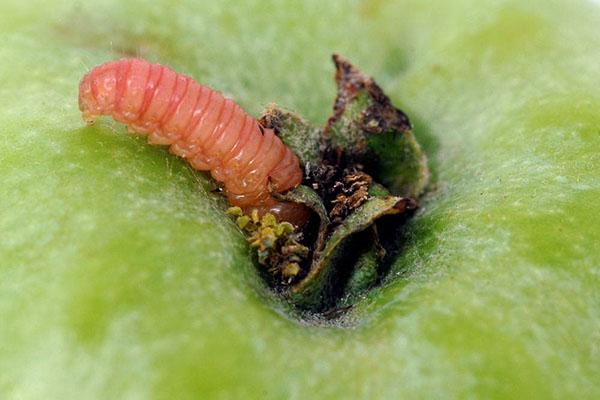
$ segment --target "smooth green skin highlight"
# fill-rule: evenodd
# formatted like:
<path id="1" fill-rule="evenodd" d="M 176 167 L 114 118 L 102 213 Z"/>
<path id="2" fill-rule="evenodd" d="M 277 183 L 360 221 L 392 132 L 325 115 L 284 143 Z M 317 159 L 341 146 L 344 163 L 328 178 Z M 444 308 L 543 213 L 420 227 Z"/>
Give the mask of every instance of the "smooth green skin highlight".
<path id="1" fill-rule="evenodd" d="M 0 15 L 0 291 L 0 398 L 19 399 L 316 398 L 600 398 L 600 34 L 600 11 L 587 1 L 438 1 L 292 2 L 151 2 L 28 2 L 7 0 Z M 218 197 L 210 193 L 209 180 L 163 150 L 125 134 L 124 127 L 104 119 L 92 128 L 84 128 L 77 109 L 77 82 L 89 67 L 120 56 L 119 51 L 132 52 L 167 64 L 231 95 L 254 114 L 273 101 L 299 112 L 316 123 L 328 115 L 334 93 L 330 53 L 341 52 L 374 77 L 416 123 L 415 133 L 430 157 L 436 189 L 410 226 L 404 252 L 394 265 L 387 284 L 364 299 L 352 314 L 355 328 L 308 326 L 287 318 L 267 294 L 253 268 L 244 239 L 227 216 Z"/>

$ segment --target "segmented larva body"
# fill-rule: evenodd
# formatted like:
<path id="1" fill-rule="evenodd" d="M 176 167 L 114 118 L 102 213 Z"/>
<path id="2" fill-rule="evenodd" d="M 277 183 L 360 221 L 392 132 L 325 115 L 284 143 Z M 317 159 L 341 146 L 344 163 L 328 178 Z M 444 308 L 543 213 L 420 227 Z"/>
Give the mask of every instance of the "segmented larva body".
<path id="1" fill-rule="evenodd" d="M 297 219 L 298 206 L 276 200 L 271 194 L 286 191 L 299 185 L 303 177 L 297 156 L 269 129 L 265 129 L 234 102 L 220 93 L 198 83 L 189 77 L 175 72 L 164 66 L 139 59 L 124 59 L 108 62 L 96 67 L 82 78 L 79 89 L 79 106 L 85 121 L 91 124 L 97 116 L 108 115 L 127 125 L 131 131 L 148 135 L 148 142 L 152 144 L 169 145 L 171 152 L 188 160 L 195 169 L 209 171 L 216 180 L 223 183 L 225 192 L 231 204 L 249 210 L 256 208 L 262 213 L 270 211 L 287 220 Z"/>

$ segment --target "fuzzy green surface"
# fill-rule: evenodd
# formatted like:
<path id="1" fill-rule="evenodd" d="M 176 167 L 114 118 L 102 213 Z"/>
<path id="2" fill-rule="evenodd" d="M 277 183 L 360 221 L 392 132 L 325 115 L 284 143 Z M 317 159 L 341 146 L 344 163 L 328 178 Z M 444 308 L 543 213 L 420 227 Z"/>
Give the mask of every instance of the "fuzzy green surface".
<path id="1" fill-rule="evenodd" d="M 5 0 L 0 18 L 0 398 L 14 399 L 317 398 L 600 398 L 600 76 L 600 10 L 584 1 L 456 1 L 274 2 L 218 2 L 165 1 L 29 2 Z M 89 67 L 131 52 L 169 65 L 233 96 L 254 115 L 269 102 L 276 102 L 320 123 L 329 114 L 335 90 L 330 54 L 336 50 L 374 77 L 416 123 L 415 133 L 429 155 L 438 189 L 410 225 L 409 237 L 386 285 L 366 298 L 354 312 L 355 328 L 310 327 L 284 317 L 267 297 L 252 267 L 244 241 L 202 174 L 195 173 L 165 151 L 126 134 L 123 127 L 103 119 L 93 128 L 84 128 L 77 107 L 77 83 Z"/>

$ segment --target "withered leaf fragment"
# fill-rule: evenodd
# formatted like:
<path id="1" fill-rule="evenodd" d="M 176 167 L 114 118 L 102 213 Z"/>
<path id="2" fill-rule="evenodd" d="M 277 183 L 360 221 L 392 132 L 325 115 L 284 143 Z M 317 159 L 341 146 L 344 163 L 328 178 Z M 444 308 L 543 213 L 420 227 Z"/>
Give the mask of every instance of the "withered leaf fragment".
<path id="1" fill-rule="evenodd" d="M 329 149 L 343 154 L 348 163 L 364 165 L 364 171 L 370 174 L 375 180 L 388 188 L 394 195 L 416 198 L 421 195 L 429 179 L 427 160 L 412 132 L 412 126 L 406 114 L 392 105 L 390 100 L 372 78 L 364 74 L 344 58 L 338 55 L 333 55 L 336 72 L 335 78 L 338 86 L 338 92 L 334 105 L 333 116 L 328 120 L 323 133 Z"/>
<path id="2" fill-rule="evenodd" d="M 286 193 L 276 195 L 278 199 L 303 204 L 313 211 L 314 215 L 318 218 L 317 236 L 312 247 L 314 252 L 319 252 L 325 244 L 326 235 L 331 222 L 329 218 L 328 213 L 321 199 L 315 191 L 304 185 L 300 185 L 300 186 Z"/>
<path id="3" fill-rule="evenodd" d="M 412 199 L 389 196 L 387 197 L 375 197 L 367 201 L 347 218 L 330 234 L 322 251 L 315 253 L 308 274 L 300 281 L 292 286 L 289 298 L 296 305 L 304 309 L 323 310 L 330 308 L 335 305 L 335 294 L 339 295 L 343 294 L 342 288 L 337 286 L 336 275 L 340 274 L 342 269 L 347 269 L 352 260 L 352 253 L 347 247 L 352 236 L 373 226 L 374 222 L 385 216 L 396 215 L 413 212 L 417 207 L 416 202 Z M 372 246 L 378 246 L 373 241 Z"/>

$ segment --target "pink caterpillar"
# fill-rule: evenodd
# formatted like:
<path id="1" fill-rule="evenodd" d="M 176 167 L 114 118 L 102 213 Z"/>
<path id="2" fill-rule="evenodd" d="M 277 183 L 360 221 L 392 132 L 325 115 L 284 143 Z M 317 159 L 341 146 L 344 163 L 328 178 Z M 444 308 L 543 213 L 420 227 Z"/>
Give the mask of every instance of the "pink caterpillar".
<path id="1" fill-rule="evenodd" d="M 297 156 L 269 129 L 264 128 L 235 103 L 218 92 L 199 84 L 189 77 L 179 74 L 164 66 L 139 59 L 123 59 L 106 63 L 92 69 L 80 82 L 79 93 L 79 107 L 86 122 L 91 124 L 98 115 L 110 115 L 116 120 L 125 124 L 134 132 L 148 134 L 148 142 L 152 144 L 170 145 L 171 152 L 188 160 L 195 169 L 210 171 L 213 178 L 222 183 L 229 202 L 242 208 L 247 212 L 255 208 L 261 213 L 270 212 L 278 215 L 279 219 L 299 223 L 306 219 L 306 210 L 295 204 L 276 200 L 272 195 L 294 188 L 301 183 L 303 176 Z"/>

